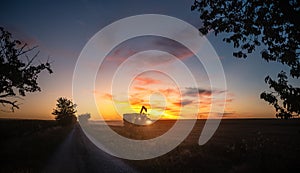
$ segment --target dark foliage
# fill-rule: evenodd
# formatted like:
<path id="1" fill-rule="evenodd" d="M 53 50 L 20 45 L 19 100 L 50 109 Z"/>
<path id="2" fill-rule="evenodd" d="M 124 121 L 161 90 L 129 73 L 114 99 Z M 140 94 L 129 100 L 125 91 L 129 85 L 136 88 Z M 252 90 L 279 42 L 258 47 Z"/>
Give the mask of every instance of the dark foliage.
<path id="1" fill-rule="evenodd" d="M 36 65 L 32 64 L 39 54 L 39 52 L 35 53 L 34 52 L 35 47 L 29 48 L 26 43 L 22 43 L 21 41 L 12 39 L 12 34 L 0 27 L 0 103 L 4 106 L 8 105 L 11 107 L 11 111 L 14 111 L 15 108 L 19 109 L 19 106 L 14 98 L 15 98 L 19 95 L 23 97 L 26 95 L 26 92 L 32 92 L 41 91 L 41 89 L 38 85 L 37 80 L 39 76 L 38 76 L 43 70 L 47 70 L 50 74 L 52 72 L 49 61 L 48 62 Z M 30 53 L 34 53 L 33 56 L 29 56 Z"/>
<path id="2" fill-rule="evenodd" d="M 300 88 L 294 88 L 293 86 L 289 85 L 288 84 L 286 73 L 282 71 L 282 72 L 278 74 L 278 81 L 272 80 L 268 75 L 265 79 L 265 82 L 270 85 L 268 86 L 274 90 L 274 92 L 263 92 L 260 97 L 266 101 L 273 105 L 277 112 L 276 117 L 278 117 L 286 119 L 293 117 L 293 115 L 299 115 L 300 113 Z M 282 104 L 279 103 L 278 98 L 282 101 Z"/>
<path id="3" fill-rule="evenodd" d="M 227 33 L 223 41 L 234 44 L 232 45 L 238 50 L 233 52 L 233 56 L 240 58 L 246 58 L 248 54 L 254 52 L 258 47 L 262 47 L 261 56 L 267 61 L 275 61 L 287 65 L 290 69 L 290 76 L 298 79 L 300 76 L 300 63 L 299 59 L 300 39 L 300 2 L 297 0 L 280 0 L 276 1 L 270 0 L 257 0 L 253 1 L 245 0 L 228 1 L 218 0 L 195 0 L 193 5 L 191 6 L 191 10 L 198 10 L 200 13 L 200 18 L 203 22 L 203 26 L 199 30 L 203 35 L 213 31 L 215 35 L 222 33 Z M 290 117 L 291 112 L 299 114 L 300 109 L 299 108 L 299 88 L 294 88 L 290 85 L 288 85 L 286 80 L 284 86 L 279 82 L 277 83 L 269 77 L 267 76 L 266 81 L 270 88 L 274 89 L 278 96 L 283 102 L 285 109 L 278 107 L 278 102 L 273 93 L 262 93 L 261 98 L 274 105 L 277 111 L 282 112 L 277 114 L 280 117 Z M 284 74 L 283 73 L 279 73 L 278 77 Z M 287 94 L 286 90 L 291 91 Z M 297 100 L 289 99 L 292 98 Z"/>
<path id="4" fill-rule="evenodd" d="M 77 120 L 76 115 L 75 117 L 76 109 L 76 104 L 75 104 L 70 100 L 69 100 L 66 98 L 60 97 L 57 101 L 56 107 L 53 111 L 52 114 L 56 116 L 55 119 L 62 125 L 66 125 L 75 124 Z"/>

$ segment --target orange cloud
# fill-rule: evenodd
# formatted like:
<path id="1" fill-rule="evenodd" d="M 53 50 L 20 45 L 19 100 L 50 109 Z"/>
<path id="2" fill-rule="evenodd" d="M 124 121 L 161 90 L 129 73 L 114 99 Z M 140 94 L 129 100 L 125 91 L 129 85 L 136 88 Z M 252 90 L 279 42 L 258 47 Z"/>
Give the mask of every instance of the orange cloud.
<path id="1" fill-rule="evenodd" d="M 178 95 L 180 94 L 179 90 L 176 88 L 177 89 L 173 88 L 168 88 L 166 89 L 160 89 L 159 92 L 161 92 L 163 95 L 168 96 L 173 94 Z"/>
<path id="2" fill-rule="evenodd" d="M 143 87 L 136 86 L 135 85 L 134 90 L 139 91 L 146 91 L 147 89 Z"/>
<path id="3" fill-rule="evenodd" d="M 102 95 L 102 98 L 108 100 L 112 100 L 113 98 L 113 96 L 111 94 L 107 93 L 106 93 Z"/>
<path id="4" fill-rule="evenodd" d="M 160 85 L 161 81 L 149 77 L 142 76 L 136 77 L 135 84 L 130 88 L 128 100 L 123 100 L 126 98 L 120 96 L 119 100 L 113 99 L 112 95 L 108 93 L 102 95 L 102 98 L 112 100 L 117 104 L 119 103 L 126 106 L 125 102 L 131 106 L 127 107 L 122 107 L 121 113 L 123 111 L 124 113 L 133 110 L 139 112 L 142 105 L 146 106 L 150 110 L 151 115 L 155 115 L 156 111 L 163 111 L 163 118 L 171 119 L 178 118 L 179 115 L 183 116 L 187 118 L 192 117 L 192 110 L 198 107 L 199 113 L 198 118 L 203 118 L 207 117 L 209 111 L 214 111 L 210 110 L 212 102 L 218 106 L 226 106 L 225 111 L 227 117 L 232 116 L 231 111 L 227 108 L 227 104 L 233 102 L 232 94 L 228 94 L 226 100 L 222 100 L 222 98 L 217 95 L 228 91 L 209 90 L 198 88 L 183 88 L 181 93 L 179 89 L 175 87 L 164 88 L 164 86 Z M 159 100 L 153 100 L 150 104 L 151 94 L 159 93 L 165 97 L 153 97 Z M 222 116 L 220 113 L 213 113 L 213 116 L 217 118 Z M 212 99 L 212 95 L 217 96 Z M 182 108 L 188 106 L 186 110 Z M 182 95 L 185 97 L 180 97 L 182 92 Z"/>
<path id="5" fill-rule="evenodd" d="M 162 83 L 160 81 L 149 77 L 145 77 L 139 76 L 135 78 L 135 79 L 137 83 L 137 84 L 142 85 L 144 85 L 157 84 Z"/>
<path id="6" fill-rule="evenodd" d="M 130 97 L 129 101 L 131 105 L 145 105 L 147 106 L 149 104 L 146 105 L 146 101 L 145 100 L 138 97 Z"/>

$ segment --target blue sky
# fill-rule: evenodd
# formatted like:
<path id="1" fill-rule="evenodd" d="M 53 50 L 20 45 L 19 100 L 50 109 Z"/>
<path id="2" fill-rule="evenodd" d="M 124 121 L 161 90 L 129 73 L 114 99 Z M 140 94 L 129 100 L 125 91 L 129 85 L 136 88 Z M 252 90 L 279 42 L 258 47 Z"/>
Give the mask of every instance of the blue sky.
<path id="1" fill-rule="evenodd" d="M 53 66 L 54 74 L 49 75 L 43 72 L 39 81 L 42 91 L 39 93 L 28 93 L 24 100 L 20 100 L 22 108 L 14 113 L 1 113 L 2 117 L 35 118 L 50 119 L 54 117 L 50 113 L 55 106 L 55 100 L 61 96 L 72 98 L 72 76 L 76 61 L 82 49 L 88 40 L 97 32 L 107 25 L 115 21 L 129 16 L 141 14 L 163 14 L 175 17 L 183 20 L 198 28 L 201 24 L 199 17 L 199 13 L 189 9 L 193 1 L 168 0 L 166 1 L 145 1 L 141 0 L 127 1 L 91 1 L 87 0 L 75 1 L 52 1 L 48 0 L 34 1 L 2 1 L 2 8 L 0 12 L 0 25 L 12 33 L 15 38 L 29 43 L 30 46 L 38 45 L 41 52 L 40 57 L 40 61 L 46 61 L 49 56 Z M 214 47 L 220 58 L 225 72 L 228 89 L 228 93 L 232 100 L 228 105 L 228 109 L 229 113 L 233 113 L 235 117 L 274 117 L 274 110 L 265 102 L 259 99 L 259 94 L 268 88 L 264 83 L 264 79 L 266 75 L 274 76 L 282 69 L 287 69 L 286 67 L 274 62 L 268 63 L 261 59 L 260 54 L 260 50 L 257 50 L 246 59 L 237 59 L 232 56 L 233 46 L 222 41 L 223 35 L 216 37 L 212 33 L 206 37 Z M 183 61 L 192 69 L 201 71 L 198 64 L 191 58 Z"/>

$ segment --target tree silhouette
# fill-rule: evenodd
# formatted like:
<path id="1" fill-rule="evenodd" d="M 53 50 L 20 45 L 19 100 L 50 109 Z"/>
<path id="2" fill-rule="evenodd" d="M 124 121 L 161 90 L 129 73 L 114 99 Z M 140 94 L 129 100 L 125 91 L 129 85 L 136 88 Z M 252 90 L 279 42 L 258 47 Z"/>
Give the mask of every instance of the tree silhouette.
<path id="1" fill-rule="evenodd" d="M 55 118 L 61 125 L 65 125 L 74 124 L 77 120 L 76 115 L 75 117 L 76 109 L 76 104 L 75 104 L 70 100 L 66 99 L 68 98 L 61 97 L 57 99 L 57 102 L 56 107 L 53 111 L 52 114 L 56 116 Z"/>
<path id="2" fill-rule="evenodd" d="M 247 0 L 240 0 L 230 1 L 216 0 L 212 1 L 208 0 L 195 0 L 193 5 L 191 6 L 191 10 L 198 10 L 200 13 L 200 18 L 204 25 L 198 30 L 203 34 L 207 34 L 212 30 L 216 36 L 221 33 L 227 33 L 223 40 L 228 43 L 233 43 L 234 48 L 238 50 L 232 53 L 234 57 L 241 58 L 246 58 L 248 54 L 254 52 L 258 47 L 262 48 L 261 57 L 267 61 L 275 61 L 287 65 L 290 69 L 289 75 L 293 78 L 300 78 L 300 63 L 299 59 L 300 39 L 300 2 L 297 0 L 280 0 L 276 1 L 270 0 L 257 0 L 253 1 Z M 278 73 L 279 81 L 275 82 L 268 75 L 265 80 L 269 87 L 275 90 L 274 92 L 265 92 L 261 94 L 261 98 L 274 105 L 277 112 L 277 116 L 290 117 L 292 113 L 299 115 L 300 108 L 299 105 L 299 96 L 300 92 L 298 88 L 287 84 L 287 75 L 283 72 Z M 284 106 L 279 106 L 279 102 L 277 99 L 274 103 L 274 98 L 279 98 Z M 281 83 L 284 78 L 284 84 Z"/>
<path id="3" fill-rule="evenodd" d="M 300 113 L 300 88 L 295 88 L 290 85 L 288 85 L 287 76 L 285 72 L 281 71 L 278 75 L 278 81 L 276 81 L 272 80 L 268 75 L 265 80 L 266 83 L 269 84 L 270 88 L 273 88 L 274 92 L 264 92 L 261 94 L 261 98 L 273 105 L 277 112 L 276 117 L 281 118 L 287 119 L 293 117 L 294 114 L 299 115 Z M 278 99 L 282 100 L 282 106 L 280 106 Z"/>
<path id="4" fill-rule="evenodd" d="M 43 70 L 47 70 L 49 73 L 53 73 L 48 62 L 36 65 L 32 64 L 40 52 L 35 53 L 31 58 L 28 54 L 33 54 L 36 47 L 30 48 L 24 43 L 18 40 L 14 40 L 9 32 L 0 27 L 0 102 L 4 108 L 7 104 L 11 107 L 11 111 L 14 111 L 15 108 L 19 109 L 19 105 L 15 99 L 17 98 L 17 94 L 21 96 L 25 96 L 27 92 L 32 92 L 41 91 L 41 88 L 39 87 L 37 82 L 38 76 Z"/>

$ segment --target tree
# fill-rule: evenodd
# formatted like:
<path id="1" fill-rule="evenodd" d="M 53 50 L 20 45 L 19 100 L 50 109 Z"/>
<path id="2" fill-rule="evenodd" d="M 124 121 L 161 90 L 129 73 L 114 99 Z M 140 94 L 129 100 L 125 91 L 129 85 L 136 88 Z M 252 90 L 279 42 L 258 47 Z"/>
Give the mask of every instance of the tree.
<path id="1" fill-rule="evenodd" d="M 4 108 L 7 104 L 11 107 L 11 111 L 14 111 L 15 108 L 19 109 L 16 99 L 18 94 L 23 97 L 26 95 L 26 92 L 32 92 L 41 91 L 41 89 L 38 85 L 37 80 L 40 74 L 43 70 L 47 70 L 50 74 L 52 72 L 49 62 L 43 63 L 36 65 L 33 64 L 35 59 L 38 57 L 39 53 L 40 52 L 34 53 L 34 50 L 37 47 L 29 48 L 27 44 L 22 42 L 18 40 L 14 40 L 9 32 L 0 27 L 0 102 Z M 30 54 L 34 56 L 30 56 Z"/>
<path id="2" fill-rule="evenodd" d="M 287 65 L 290 69 L 289 75 L 293 78 L 300 78 L 300 25 L 299 21 L 300 15 L 300 2 L 297 0 L 256 0 L 252 1 L 248 0 L 222 1 L 224 0 L 195 0 L 193 5 L 191 6 L 191 10 L 198 10 L 200 13 L 200 18 L 204 25 L 198 30 L 203 34 L 207 34 L 212 30 L 216 36 L 222 33 L 226 33 L 222 41 L 229 43 L 233 43 L 234 48 L 238 50 L 232 53 L 234 57 L 241 58 L 246 58 L 248 54 L 253 53 L 257 47 L 262 48 L 261 55 L 264 60 L 268 61 L 275 61 Z M 299 102 L 299 96 L 300 92 L 299 88 L 289 85 L 287 79 L 286 73 L 280 72 L 278 75 L 279 81 L 277 82 L 268 76 L 264 80 L 274 92 L 262 92 L 261 98 L 273 105 L 277 112 L 277 116 L 290 117 L 294 114 L 298 116 L 300 111 Z M 281 101 L 274 99 L 278 97 Z"/>
<path id="3" fill-rule="evenodd" d="M 272 80 L 268 75 L 265 79 L 265 83 L 269 84 L 270 88 L 273 88 L 274 92 L 264 92 L 261 94 L 261 98 L 273 105 L 277 113 L 275 117 L 287 119 L 293 117 L 294 114 L 299 116 L 300 112 L 300 88 L 294 88 L 293 86 L 289 85 L 288 84 L 286 72 L 282 71 L 278 74 L 278 81 Z M 282 106 L 280 106 L 278 99 L 279 98 L 282 102 Z"/>
<path id="4" fill-rule="evenodd" d="M 62 125 L 67 125 L 74 124 L 77 120 L 76 115 L 75 117 L 76 109 L 76 104 L 75 104 L 70 100 L 66 99 L 68 98 L 61 97 L 57 99 L 57 102 L 56 107 L 53 111 L 52 114 L 56 116 L 55 119 Z"/>

